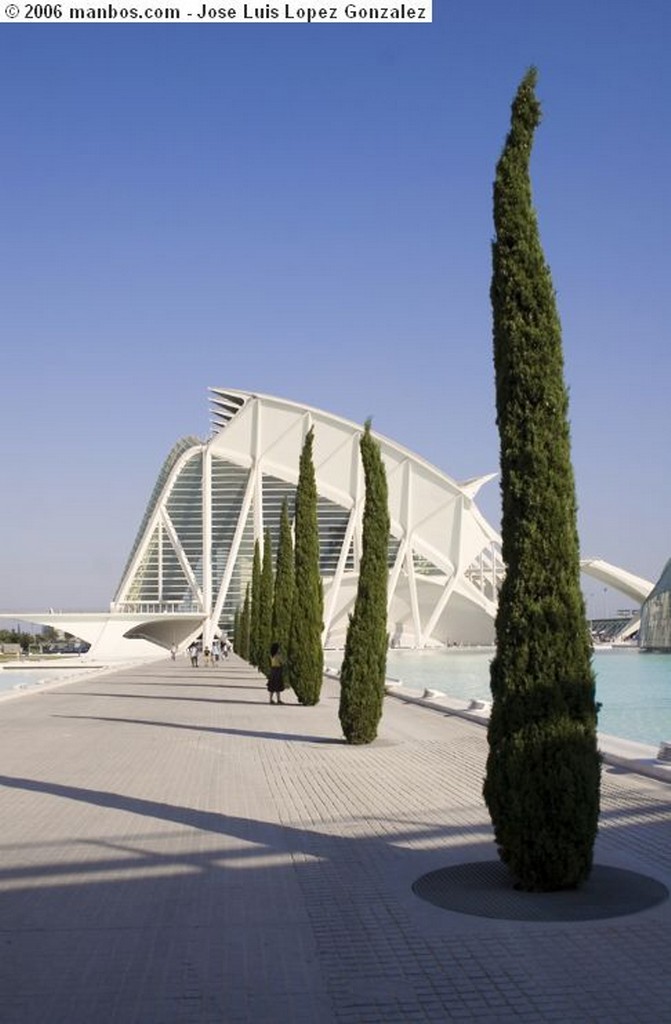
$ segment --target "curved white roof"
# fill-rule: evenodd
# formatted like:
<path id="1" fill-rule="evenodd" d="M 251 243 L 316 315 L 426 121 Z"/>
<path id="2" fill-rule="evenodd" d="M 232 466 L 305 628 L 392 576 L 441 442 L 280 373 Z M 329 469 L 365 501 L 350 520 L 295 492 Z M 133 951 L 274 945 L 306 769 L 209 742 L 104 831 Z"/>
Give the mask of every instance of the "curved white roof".
<path id="1" fill-rule="evenodd" d="M 325 601 L 324 639 L 327 645 L 341 646 L 356 593 L 364 493 L 358 443 L 363 427 L 332 414 L 273 396 L 214 388 L 210 390 L 213 434 L 209 440 L 184 447 L 171 463 L 159 494 L 154 493 L 112 608 L 125 611 L 199 611 L 209 616 L 207 629 L 230 628 L 235 608 L 241 604 L 250 574 L 254 540 L 269 530 L 276 546 L 282 500 L 292 501 L 298 477 L 299 457 L 307 430 L 314 426 L 314 459 L 319 505 L 321 563 Z M 492 643 L 497 589 L 502 572 L 498 533 L 484 520 L 473 499 L 489 475 L 461 484 L 397 443 L 376 434 L 387 473 L 391 527 L 389 555 L 389 631 L 393 644 L 419 647 L 435 643 Z"/>

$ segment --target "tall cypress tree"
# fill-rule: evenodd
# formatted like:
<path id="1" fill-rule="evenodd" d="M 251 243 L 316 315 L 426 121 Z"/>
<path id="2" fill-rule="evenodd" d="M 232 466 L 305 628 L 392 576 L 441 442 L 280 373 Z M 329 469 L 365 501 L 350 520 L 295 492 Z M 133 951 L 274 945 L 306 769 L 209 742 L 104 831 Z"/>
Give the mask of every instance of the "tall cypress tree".
<path id="1" fill-rule="evenodd" d="M 351 744 L 366 744 L 375 739 L 382 711 L 388 640 L 387 625 L 388 546 L 390 526 L 386 475 L 378 443 L 370 435 L 370 419 L 359 442 L 365 477 L 365 502 L 363 520 L 362 553 L 355 606 L 349 623 L 340 678 L 341 687 L 339 717 L 346 740 Z"/>
<path id="2" fill-rule="evenodd" d="M 323 626 L 323 596 L 319 562 L 319 544 L 316 483 L 312 452 L 314 433 L 312 427 L 306 435 L 300 459 L 295 511 L 295 523 L 294 592 L 287 663 L 288 680 L 301 704 L 315 706 L 319 701 L 323 677 L 323 651 L 321 637 Z"/>
<path id="3" fill-rule="evenodd" d="M 260 590 L 259 635 L 258 644 L 258 668 L 267 676 L 270 669 L 270 647 L 272 640 L 271 634 L 272 628 L 273 596 L 274 583 L 272 559 L 272 544 L 269 530 L 266 529 L 264 536 L 264 546 Z"/>
<path id="4" fill-rule="evenodd" d="M 258 667 L 260 659 L 260 633 L 261 611 L 261 562 L 260 545 L 257 537 L 254 547 L 251 588 L 250 633 L 249 647 L 250 651 L 249 659 L 251 664 Z"/>
<path id="5" fill-rule="evenodd" d="M 292 535 L 287 503 L 286 498 L 282 507 L 273 604 L 272 641 L 279 643 L 282 658 L 286 659 L 288 649 L 294 586 L 294 557 Z"/>
<path id="6" fill-rule="evenodd" d="M 580 584 L 575 489 L 572 468 L 560 325 L 550 273 L 543 254 L 533 205 L 529 168 L 534 132 L 540 121 L 540 106 L 535 96 L 536 70 L 532 67 L 523 79 L 512 106 L 511 128 L 497 167 L 494 189 L 495 234 L 491 292 L 502 493 L 502 542 L 506 576 L 500 593 L 496 623 L 497 652 L 491 667 L 492 712 L 488 729 L 489 753 L 484 791 L 501 855 L 524 890 L 548 891 L 577 887 L 590 873 L 599 812 L 600 761 L 597 749 L 595 691 L 590 642 Z"/>
<path id="7" fill-rule="evenodd" d="M 242 612 L 240 618 L 240 635 L 238 647 L 238 652 L 241 658 L 248 661 L 250 660 L 250 639 L 251 617 L 251 603 L 250 584 L 248 583 L 246 587 Z"/>

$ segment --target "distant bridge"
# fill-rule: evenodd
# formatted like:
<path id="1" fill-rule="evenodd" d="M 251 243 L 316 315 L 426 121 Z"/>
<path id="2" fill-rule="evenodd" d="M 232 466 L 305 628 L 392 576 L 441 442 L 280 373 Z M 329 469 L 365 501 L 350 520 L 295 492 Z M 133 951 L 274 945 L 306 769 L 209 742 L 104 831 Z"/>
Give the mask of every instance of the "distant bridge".
<path id="1" fill-rule="evenodd" d="M 588 559 L 582 559 L 580 565 L 582 572 L 619 591 L 632 599 L 638 604 L 642 604 L 654 588 L 654 583 L 611 564 L 599 559 Z"/>

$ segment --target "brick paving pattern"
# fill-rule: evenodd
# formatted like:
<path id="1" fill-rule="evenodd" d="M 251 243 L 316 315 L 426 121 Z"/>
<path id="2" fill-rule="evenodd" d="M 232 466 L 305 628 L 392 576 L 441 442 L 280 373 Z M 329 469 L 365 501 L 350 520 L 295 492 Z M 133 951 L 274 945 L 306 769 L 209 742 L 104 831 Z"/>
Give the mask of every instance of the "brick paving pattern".
<path id="1" fill-rule="evenodd" d="M 475 723 L 388 697 L 378 741 L 369 747 L 349 748 L 340 739 L 336 682 L 326 679 L 319 707 L 269 706 L 261 676 L 234 657 L 214 668 L 191 669 L 184 657 L 86 679 L 0 703 L 0 1021 L 4 1024 L 382 1024 L 454 1021 L 660 1024 L 671 1021 L 671 902 L 628 917 L 566 924 L 483 919 L 442 910 L 415 897 L 410 886 L 421 875 L 446 865 L 495 858 L 489 819 L 480 794 L 486 754 L 486 731 Z M 597 861 L 651 875 L 671 888 L 671 790 L 667 784 L 605 766 Z"/>

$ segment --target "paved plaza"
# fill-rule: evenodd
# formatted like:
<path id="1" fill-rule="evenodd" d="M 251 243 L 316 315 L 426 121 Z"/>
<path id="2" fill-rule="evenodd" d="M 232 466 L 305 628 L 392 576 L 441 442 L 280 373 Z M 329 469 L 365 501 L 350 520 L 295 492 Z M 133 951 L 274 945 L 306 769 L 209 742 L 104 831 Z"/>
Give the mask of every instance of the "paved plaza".
<path id="1" fill-rule="evenodd" d="M 0 703 L 0 1021 L 4 1024 L 389 1024 L 453 1021 L 660 1024 L 671 1021 L 671 900 L 632 916 L 568 923 L 497 920 L 442 910 L 414 895 L 411 884 L 426 873 L 449 865 L 496 859 L 489 820 L 481 795 L 487 734 L 480 724 L 388 696 L 378 740 L 369 747 L 347 747 L 340 737 L 336 681 L 326 679 L 319 706 L 269 705 L 261 676 L 234 656 L 215 668 L 191 669 L 185 657 L 74 681 Z M 665 783 L 604 765 L 601 828 L 596 851 L 597 862 L 646 874 L 671 887 L 671 788 Z"/>

